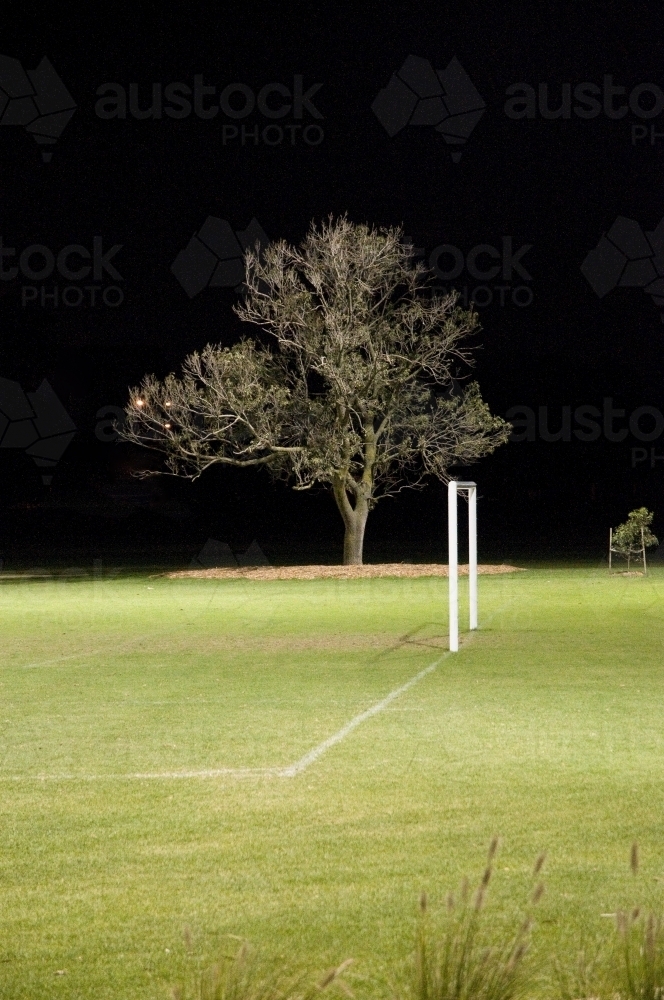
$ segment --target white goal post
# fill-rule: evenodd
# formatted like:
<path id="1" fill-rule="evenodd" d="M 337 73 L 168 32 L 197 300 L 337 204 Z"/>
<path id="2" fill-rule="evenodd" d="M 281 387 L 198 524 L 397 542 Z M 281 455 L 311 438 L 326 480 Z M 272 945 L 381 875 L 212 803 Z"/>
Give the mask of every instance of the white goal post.
<path id="1" fill-rule="evenodd" d="M 478 625 L 477 551 L 477 500 L 476 483 L 451 480 L 448 485 L 448 553 L 449 595 L 449 648 L 452 653 L 459 650 L 458 600 L 458 537 L 457 498 L 459 492 L 467 493 L 468 501 L 469 569 L 469 596 L 470 630 L 477 629 Z"/>

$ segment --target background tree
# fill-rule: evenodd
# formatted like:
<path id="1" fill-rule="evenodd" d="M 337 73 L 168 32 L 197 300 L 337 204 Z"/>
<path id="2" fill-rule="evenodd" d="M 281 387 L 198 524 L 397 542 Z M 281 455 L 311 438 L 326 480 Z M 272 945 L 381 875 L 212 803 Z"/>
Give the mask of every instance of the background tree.
<path id="1" fill-rule="evenodd" d="M 644 569 L 646 572 L 646 548 L 658 546 L 658 538 L 649 530 L 655 514 L 648 511 L 646 507 L 642 507 L 629 512 L 627 521 L 612 531 L 610 546 L 613 552 L 627 559 L 628 572 L 630 568 L 631 559 L 641 557 Z"/>
<path id="2" fill-rule="evenodd" d="M 472 463 L 507 440 L 511 425 L 491 414 L 474 381 L 458 394 L 452 392 L 458 362 L 470 363 L 469 349 L 463 343 L 478 327 L 477 313 L 458 307 L 456 292 L 442 297 L 431 294 L 427 269 L 412 260 L 412 248 L 404 244 L 401 228 L 376 229 L 354 224 L 345 217 L 312 227 L 298 249 L 282 241 L 246 254 L 246 296 L 234 309 L 240 318 L 262 329 L 268 337 L 244 340 L 231 347 L 212 345 L 185 358 L 181 377 L 170 374 L 162 382 L 150 375 L 131 391 L 122 438 L 165 453 L 167 473 L 196 478 L 213 463 L 241 466 L 266 465 L 275 476 L 287 478 L 301 491 L 321 482 L 330 487 L 345 526 L 344 563 L 361 563 L 367 514 L 380 497 L 423 482 L 428 475 L 448 482 L 450 465 Z"/>

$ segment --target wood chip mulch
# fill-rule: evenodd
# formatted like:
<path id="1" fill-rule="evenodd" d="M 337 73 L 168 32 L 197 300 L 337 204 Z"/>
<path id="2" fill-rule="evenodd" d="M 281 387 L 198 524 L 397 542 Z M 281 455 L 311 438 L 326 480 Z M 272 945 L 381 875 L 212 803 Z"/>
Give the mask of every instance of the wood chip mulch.
<path id="1" fill-rule="evenodd" d="M 332 565 L 270 566 L 184 570 L 170 572 L 164 575 L 171 578 L 214 579 L 248 579 L 261 581 L 280 580 L 311 580 L 325 578 L 338 578 L 343 579 L 389 577 L 448 577 L 448 564 L 428 564 L 386 563 L 355 566 Z M 525 571 L 521 568 L 506 564 L 479 564 L 478 575 L 493 575 Z M 459 565 L 459 575 L 468 575 L 468 565 Z"/>

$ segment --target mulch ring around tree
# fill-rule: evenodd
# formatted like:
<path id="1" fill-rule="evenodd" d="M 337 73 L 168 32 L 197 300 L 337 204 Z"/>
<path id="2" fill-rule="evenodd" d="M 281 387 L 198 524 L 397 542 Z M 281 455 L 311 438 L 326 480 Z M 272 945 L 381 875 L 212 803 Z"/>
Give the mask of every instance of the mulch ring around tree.
<path id="1" fill-rule="evenodd" d="M 271 566 L 228 568 L 215 568 L 173 571 L 165 574 L 168 578 L 220 579 L 250 579 L 259 581 L 282 580 L 310 580 L 326 578 L 352 579 L 359 578 L 398 577 L 448 577 L 448 564 L 436 564 L 385 563 L 347 566 L 341 565 L 310 565 L 277 567 Z M 478 566 L 478 575 L 494 575 L 526 571 L 522 568 L 505 564 L 482 564 Z M 468 575 L 468 565 L 459 565 L 459 575 Z"/>

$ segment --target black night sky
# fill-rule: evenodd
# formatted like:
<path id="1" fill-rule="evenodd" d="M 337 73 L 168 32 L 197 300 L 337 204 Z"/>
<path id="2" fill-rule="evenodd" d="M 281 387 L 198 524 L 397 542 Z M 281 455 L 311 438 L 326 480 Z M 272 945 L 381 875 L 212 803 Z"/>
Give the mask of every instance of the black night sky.
<path id="1" fill-rule="evenodd" d="M 302 5 L 287 11 L 256 5 L 200 5 L 171 14 L 152 4 L 100 14 L 82 7 L 72 21 L 56 10 L 31 18 L 3 13 L 1 89 L 8 93 L 0 126 L 2 232 L 0 375 L 31 393 L 46 379 L 76 426 L 76 434 L 54 467 L 39 467 L 24 448 L 0 445 L 0 555 L 8 565 L 87 564 L 93 559 L 186 563 L 210 535 L 242 551 L 255 538 L 272 562 L 339 562 L 343 526 L 328 493 L 296 493 L 263 472 L 212 470 L 195 483 L 163 477 L 138 481 L 131 473 L 151 460 L 147 454 L 110 441 L 108 420 L 147 371 L 162 377 L 208 341 L 231 343 L 245 331 L 231 309 L 238 296 L 232 287 L 206 287 L 189 297 L 170 266 L 210 215 L 225 220 L 238 233 L 255 218 L 268 236 L 299 243 L 311 222 L 334 213 L 377 225 L 401 225 L 446 286 L 477 300 L 482 324 L 474 374 L 493 410 L 517 421 L 517 439 L 462 474 L 480 484 L 480 554 L 492 559 L 602 554 L 608 529 L 637 505 L 656 510 L 655 533 L 664 531 L 664 294 L 657 285 L 664 268 L 664 90 L 664 29 L 660 4 L 380 5 Z M 465 142 L 451 146 L 434 126 L 407 124 L 390 137 L 371 105 L 411 55 L 443 72 L 455 56 L 486 107 Z M 366 561 L 445 559 L 445 491 L 438 483 L 382 501 L 368 520 Z M 18 91 L 8 92 L 12 67 L 34 72 L 46 56 L 63 87 L 36 92 L 44 113 L 69 119 L 54 143 L 39 143 Z M 72 115 L 62 112 L 62 90 L 76 106 Z M 116 115 L 118 95 L 127 97 L 124 117 Z"/>

